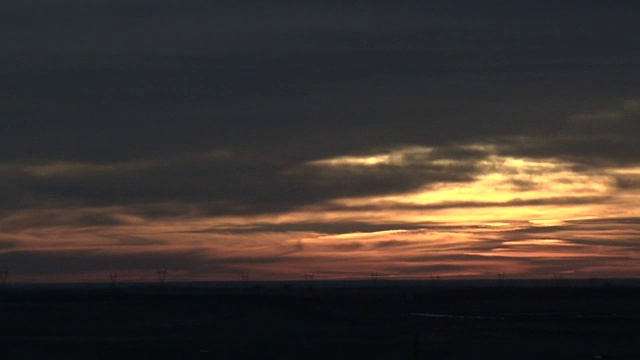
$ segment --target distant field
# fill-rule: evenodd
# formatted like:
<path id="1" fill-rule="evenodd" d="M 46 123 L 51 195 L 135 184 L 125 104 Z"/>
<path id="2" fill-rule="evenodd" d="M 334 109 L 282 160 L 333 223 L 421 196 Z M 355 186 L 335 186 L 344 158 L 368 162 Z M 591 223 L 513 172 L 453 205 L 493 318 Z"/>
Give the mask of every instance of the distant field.
<path id="1" fill-rule="evenodd" d="M 45 357 L 107 359 L 486 359 L 640 359 L 640 287 L 485 287 L 444 287 L 408 286 L 317 288 L 294 287 L 204 288 L 167 287 L 134 287 L 110 289 L 8 289 L 0 294 L 0 359 L 28 359 Z"/>

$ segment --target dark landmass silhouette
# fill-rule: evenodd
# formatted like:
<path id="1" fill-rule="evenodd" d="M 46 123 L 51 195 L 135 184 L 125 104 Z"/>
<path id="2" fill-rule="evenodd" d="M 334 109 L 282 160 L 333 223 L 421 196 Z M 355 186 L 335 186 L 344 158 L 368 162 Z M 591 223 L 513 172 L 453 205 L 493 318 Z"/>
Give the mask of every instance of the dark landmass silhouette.
<path id="1" fill-rule="evenodd" d="M 0 294 L 0 359 L 65 358 L 118 359 L 489 359 L 640 359 L 640 286 L 603 283 L 574 287 L 567 284 L 540 283 L 536 286 L 498 286 L 489 282 L 466 286 L 456 283 L 368 283 L 345 283 L 340 286 L 319 282 L 312 285 L 301 283 L 218 284 L 214 286 L 166 283 L 161 285 L 119 284 L 115 286 L 8 286 Z"/>

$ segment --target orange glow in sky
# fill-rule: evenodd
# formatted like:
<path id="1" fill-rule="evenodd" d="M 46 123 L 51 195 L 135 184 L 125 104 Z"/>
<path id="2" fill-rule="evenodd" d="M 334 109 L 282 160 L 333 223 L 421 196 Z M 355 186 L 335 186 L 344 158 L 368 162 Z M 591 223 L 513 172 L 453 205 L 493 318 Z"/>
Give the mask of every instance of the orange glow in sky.
<path id="1" fill-rule="evenodd" d="M 4 227 L 18 229 L 2 238 L 20 239 L 18 248 L 24 251 L 50 248 L 73 255 L 85 253 L 107 263 L 113 254 L 154 254 L 156 267 L 178 267 L 182 257 L 199 263 L 191 268 L 173 271 L 173 279 L 188 280 L 207 279 L 234 280 L 238 272 L 252 273 L 255 279 L 297 279 L 301 274 L 311 272 L 327 279 L 354 279 L 375 272 L 389 278 L 423 278 L 436 276 L 451 278 L 491 278 L 497 273 L 506 273 L 515 278 L 545 278 L 551 273 L 562 272 L 584 277 L 634 274 L 640 259 L 635 249 L 636 230 L 624 220 L 640 216 L 635 204 L 640 200 L 640 192 L 634 191 L 620 192 L 615 185 L 615 176 L 639 176 L 640 168 L 613 168 L 601 173 L 579 173 L 571 169 L 571 164 L 552 159 L 528 159 L 493 155 L 477 164 L 478 172 L 471 181 L 432 184 L 410 193 L 334 199 L 325 203 L 270 215 L 223 215 L 149 220 L 131 213 L 125 208 L 84 208 L 67 211 L 49 210 L 19 212 L 5 219 Z M 305 166 L 317 168 L 319 172 L 358 172 L 365 168 L 384 166 L 408 166 L 412 162 L 434 162 L 439 166 L 458 166 L 453 159 L 431 159 L 432 149 L 414 147 L 366 156 L 348 156 L 316 161 Z M 38 176 L 49 176 L 54 173 L 83 171 L 83 165 L 57 164 L 28 168 Z M 70 226 L 78 217 L 114 216 L 122 223 L 116 226 L 92 225 Z M 145 278 L 143 266 L 118 260 L 112 268 L 133 279 Z M 100 277 L 99 272 L 66 275 L 75 279 Z M 30 273 L 24 279 L 34 281 L 47 280 L 47 274 Z"/>

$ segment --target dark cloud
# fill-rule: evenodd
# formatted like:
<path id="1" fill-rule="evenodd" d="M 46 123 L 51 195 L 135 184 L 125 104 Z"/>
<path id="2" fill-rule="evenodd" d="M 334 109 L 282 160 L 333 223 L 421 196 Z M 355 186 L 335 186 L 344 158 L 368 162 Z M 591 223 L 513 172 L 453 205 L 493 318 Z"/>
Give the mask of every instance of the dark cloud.
<path id="1" fill-rule="evenodd" d="M 4 231 L 8 232 L 39 228 L 56 227 L 74 227 L 78 228 L 95 227 L 122 226 L 130 225 L 131 222 L 108 210 L 89 210 L 68 208 L 67 209 L 11 211 L 4 218 L 0 218 L 0 223 Z"/>
<path id="2" fill-rule="evenodd" d="M 580 6 L 567 18 L 568 9 L 524 6 L 478 5 L 465 1 L 452 5 L 408 5 L 353 4 L 338 12 L 337 3 L 317 2 L 295 5 L 185 1 L 153 2 L 138 0 L 125 3 L 105 1 L 90 5 L 69 1 L 52 4 L 14 5 L 15 30 L 6 32 L 3 68 L 5 74 L 6 110 L 7 138 L 2 147 L 4 159 L 66 158 L 107 161 L 198 149 L 212 146 L 278 151 L 276 144 L 294 142 L 281 152 L 303 152 L 309 159 L 332 155 L 331 148 L 344 151 L 404 143 L 435 144 L 455 140 L 518 133 L 555 124 L 569 110 L 550 103 L 548 97 L 585 95 L 588 103 L 598 96 L 589 93 L 602 82 L 618 85 L 617 95 L 637 90 L 632 74 L 616 62 L 636 55 L 629 41 L 635 22 L 615 21 L 626 13 L 602 7 Z M 412 103 L 393 103 L 410 96 Z"/>
<path id="3" fill-rule="evenodd" d="M 424 275 L 425 273 L 429 274 L 433 274 L 435 277 L 441 273 L 467 271 L 469 270 L 469 267 L 464 265 L 442 264 L 429 264 L 427 265 L 417 265 L 397 266 L 393 266 L 385 267 L 384 270 L 390 272 L 395 273 L 399 272 L 411 275 L 415 274 L 419 274 Z"/>
<path id="4" fill-rule="evenodd" d="M 258 256 L 254 257 L 228 257 L 216 258 L 212 266 L 215 267 L 222 265 L 245 265 L 266 264 L 270 264 L 287 262 L 291 262 L 302 261 L 294 257 L 272 256 L 263 256 L 259 257 Z"/>
<path id="5" fill-rule="evenodd" d="M 363 248 L 363 244 L 358 242 L 347 242 L 349 243 L 332 244 L 328 246 L 331 249 L 336 251 L 345 252 L 350 252 L 359 250 Z"/>
<path id="6" fill-rule="evenodd" d="M 520 259 L 523 263 L 528 263 L 534 266 L 537 273 L 542 275 L 546 274 L 550 277 L 558 273 L 563 273 L 567 276 L 575 276 L 579 277 L 585 274 L 596 273 L 600 270 L 598 265 L 594 262 L 594 258 L 587 256 L 583 257 L 576 257 L 557 259 L 559 258 L 538 258 Z M 621 264 L 627 262 L 634 262 L 633 258 L 621 256 L 604 256 L 599 258 L 601 261 L 605 260 L 614 264 L 616 263 Z"/>
<path id="7" fill-rule="evenodd" d="M 376 205 L 334 206 L 328 206 L 328 209 L 335 211 L 350 211 L 359 210 L 363 211 L 384 210 L 434 210 L 464 208 L 484 208 L 497 207 L 502 208 L 532 206 L 561 206 L 570 205 L 601 204 L 605 203 L 611 198 L 607 196 L 570 196 L 568 197 L 553 197 L 545 198 L 523 199 L 516 198 L 508 201 L 446 201 L 430 204 L 422 204 L 384 203 Z"/>
<path id="8" fill-rule="evenodd" d="M 287 166 L 259 156 L 231 155 L 198 155 L 125 163 L 106 164 L 92 163 L 69 164 L 59 163 L 25 166 L 11 166 L 0 174 L 11 185 L 0 192 L 6 200 L 5 207 L 21 209 L 46 206 L 104 206 L 131 205 L 132 213 L 148 216 L 166 216 L 199 211 L 203 214 L 269 212 L 287 210 L 297 206 L 322 202 L 330 199 L 406 192 L 432 183 L 470 181 L 479 170 L 470 163 L 464 162 L 458 165 L 438 165 L 426 160 L 401 165 L 351 166 L 319 166 L 303 164 Z M 116 223 L 121 220 L 104 215 L 101 220 L 95 215 L 77 221 L 111 221 Z M 197 204 L 190 207 L 188 203 Z"/>
<path id="9" fill-rule="evenodd" d="M 1 250 L 11 249 L 19 247 L 22 243 L 22 242 L 18 240 L 4 239 L 0 238 L 0 250 Z"/>
<path id="10" fill-rule="evenodd" d="M 0 253 L 0 263 L 13 273 L 24 275 L 35 275 L 70 274 L 102 272 L 107 272 L 115 270 L 130 271 L 153 271 L 164 268 L 175 271 L 197 272 L 202 271 L 211 258 L 208 253 L 196 249 L 188 251 L 121 253 L 112 253 L 89 250 L 83 250 L 65 251 L 61 250 L 49 251 L 12 251 Z"/>
<path id="11" fill-rule="evenodd" d="M 635 225 L 640 224 L 640 218 L 636 217 L 611 217 L 607 218 L 584 219 L 580 220 L 571 220 L 568 222 L 572 224 L 587 225 L 607 225 L 611 226 L 626 225 Z"/>
<path id="12" fill-rule="evenodd" d="M 640 176 L 635 175 L 637 176 L 620 176 L 616 177 L 616 183 L 619 188 L 623 190 L 637 189 L 640 188 Z"/>
<path id="13" fill-rule="evenodd" d="M 372 247 L 376 249 L 385 248 L 399 247 L 406 246 L 411 244 L 413 243 L 409 241 L 397 240 L 386 240 L 385 241 L 381 241 L 375 242 Z"/>
<path id="14" fill-rule="evenodd" d="M 163 240 L 151 239 L 139 236 L 123 235 L 100 235 L 103 237 L 110 238 L 115 240 L 114 246 L 146 246 L 165 245 L 169 243 Z"/>
<path id="15" fill-rule="evenodd" d="M 501 145 L 501 151 L 507 154 L 537 157 L 558 158 L 576 163 L 576 169 L 581 170 L 603 167 L 637 165 L 638 161 L 634 154 L 640 145 L 636 137 L 640 132 L 640 110 L 637 97 L 621 98 L 608 104 L 586 107 L 591 112 L 579 112 L 569 116 L 563 122 L 564 126 L 558 128 L 556 133 L 540 139 L 527 136 L 505 140 Z M 624 177 L 620 177 L 621 187 L 626 183 Z"/>
<path id="16" fill-rule="evenodd" d="M 234 226 L 229 228 L 217 227 L 208 229 L 194 230 L 194 232 L 201 233 L 229 233 L 233 234 L 275 232 L 315 232 L 327 234 L 361 233 L 376 232 L 394 230 L 415 230 L 427 228 L 435 228 L 439 226 L 434 223 L 387 223 L 379 224 L 366 222 L 352 221 L 354 222 L 335 221 L 333 222 L 299 222 L 272 224 L 268 223 L 263 224 L 255 223 L 245 227 L 240 227 Z"/>
<path id="17" fill-rule="evenodd" d="M 510 230 L 503 232 L 504 239 L 512 239 L 533 237 L 542 236 L 546 235 L 551 234 L 561 233 L 565 231 L 570 231 L 576 227 L 573 225 L 559 225 L 557 226 L 531 226 L 519 228 L 514 230 Z"/>
<path id="18" fill-rule="evenodd" d="M 544 226 L 528 225 L 522 225 L 518 228 L 513 230 L 504 231 L 501 233 L 508 236 L 512 236 L 525 238 L 528 236 L 544 236 L 550 234 L 554 234 L 571 233 L 577 231 L 584 231 L 596 234 L 608 231 L 613 231 L 619 234 L 623 234 L 628 230 L 635 231 L 636 226 L 640 223 L 640 219 L 635 217 L 618 218 L 612 217 L 610 218 L 599 218 L 575 220 L 567 220 L 561 225 L 550 225 Z M 615 239 L 606 239 L 612 241 Z"/>

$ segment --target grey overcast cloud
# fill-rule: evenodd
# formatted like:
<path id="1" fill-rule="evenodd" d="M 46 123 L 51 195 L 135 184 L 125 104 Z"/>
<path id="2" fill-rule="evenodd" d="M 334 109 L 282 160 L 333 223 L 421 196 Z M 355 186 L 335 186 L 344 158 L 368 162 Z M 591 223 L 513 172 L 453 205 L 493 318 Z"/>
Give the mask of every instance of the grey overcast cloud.
<path id="1" fill-rule="evenodd" d="M 640 40 L 639 3 L 627 1 L 388 1 L 4 0 L 0 13 L 0 270 L 7 269 L 15 282 L 108 281 L 107 274 L 115 271 L 131 281 L 152 280 L 157 269 L 166 267 L 173 280 L 237 280 L 242 272 L 256 279 L 298 279 L 307 271 L 325 279 L 359 278 L 375 271 L 387 278 L 492 278 L 500 272 L 515 278 L 545 278 L 558 273 L 576 277 L 638 277 L 640 266 L 640 157 Z"/>

